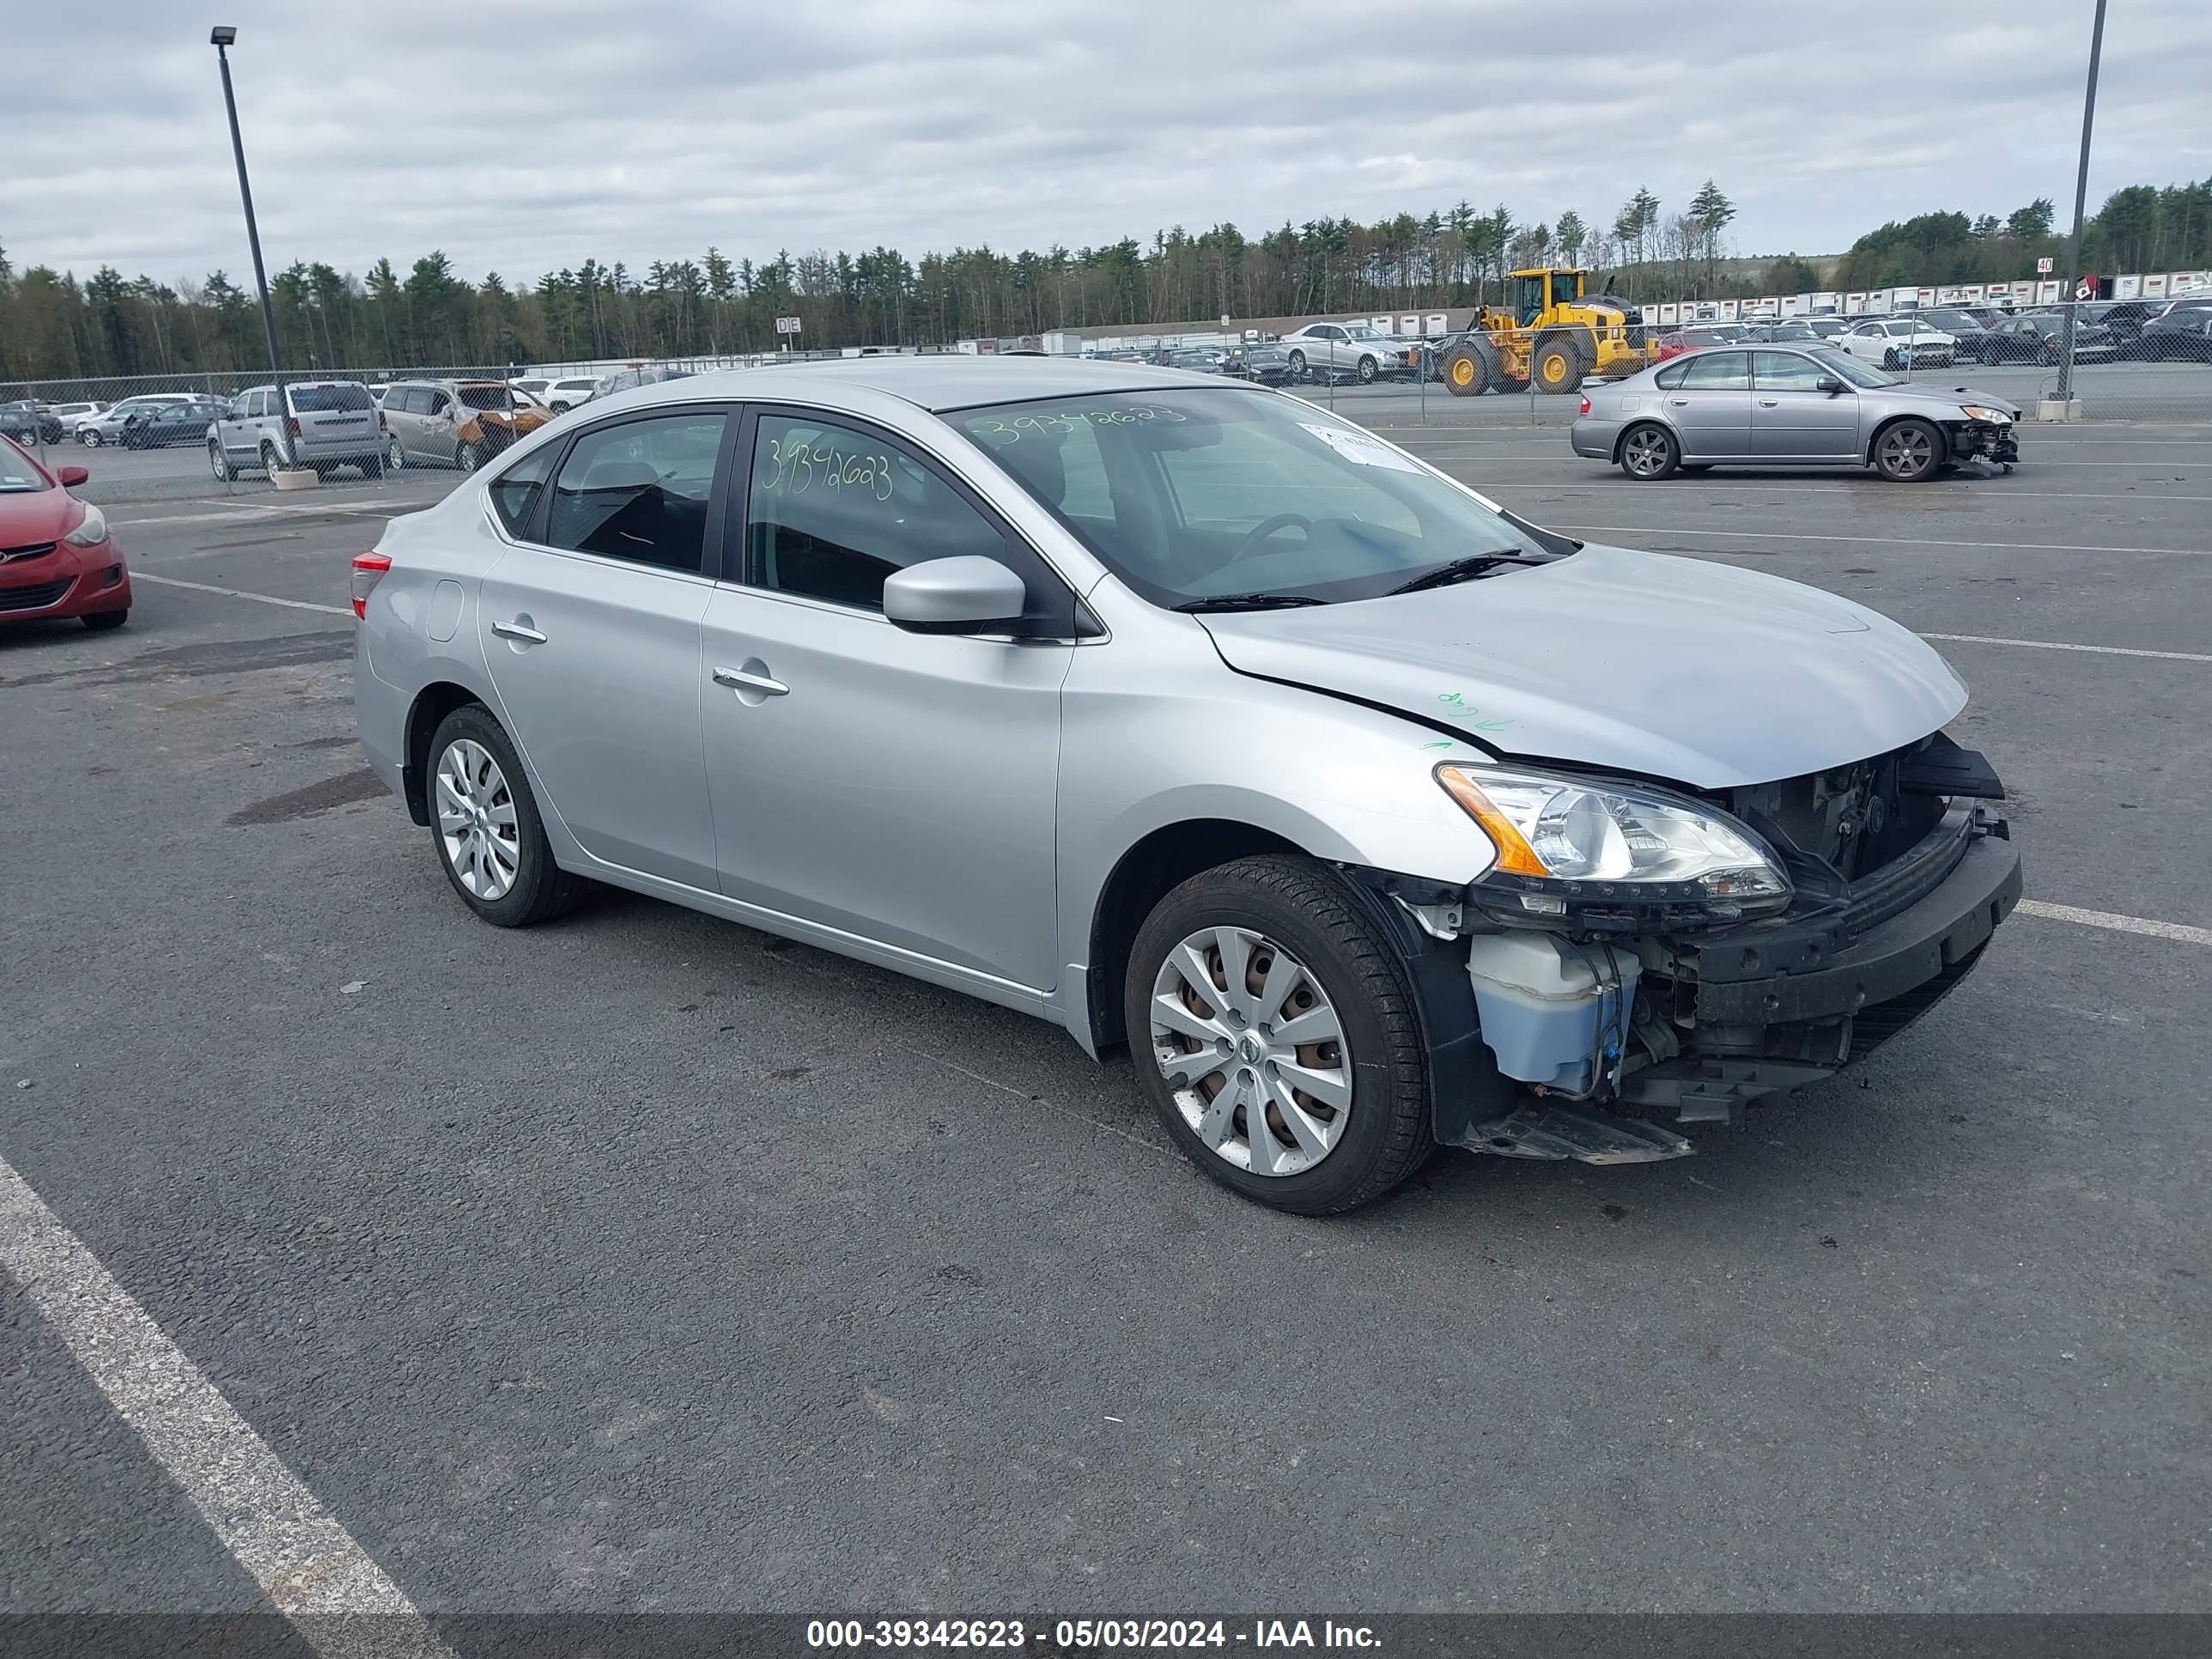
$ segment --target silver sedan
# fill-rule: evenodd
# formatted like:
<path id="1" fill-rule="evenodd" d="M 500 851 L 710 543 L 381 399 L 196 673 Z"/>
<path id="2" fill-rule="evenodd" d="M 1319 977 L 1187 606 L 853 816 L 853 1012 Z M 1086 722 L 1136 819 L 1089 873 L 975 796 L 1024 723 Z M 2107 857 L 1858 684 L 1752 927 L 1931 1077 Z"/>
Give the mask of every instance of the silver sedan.
<path id="1" fill-rule="evenodd" d="M 2018 404 L 1972 389 L 1907 382 L 1832 348 L 1777 347 L 1722 348 L 1685 355 L 1618 381 L 1589 387 L 1570 437 L 1576 454 L 1618 464 L 1634 479 L 1654 480 L 1717 464 L 1872 466 L 1885 479 L 1921 481 L 1966 460 L 1982 459 L 2009 469 L 2017 459 Z"/>
<path id="2" fill-rule="evenodd" d="M 2021 889 L 1987 764 L 1942 734 L 1966 702 L 1964 684 L 1921 638 L 1852 602 L 1753 572 L 1577 542 L 1533 526 L 1374 434 L 1286 395 L 1178 371 L 1056 359 L 884 358 L 702 375 L 599 399 L 526 438 L 431 509 L 398 519 L 354 568 L 358 724 L 368 761 L 406 805 L 460 903 L 502 927 L 549 920 L 599 882 L 659 897 L 1042 1017 L 1095 1053 L 1123 1047 L 1168 1135 L 1212 1177 L 1261 1203 L 1318 1214 L 1384 1193 L 1440 1144 L 1514 1157 L 1633 1163 L 1691 1151 L 1672 1123 L 1732 1121 L 1745 1104 L 1826 1076 L 1904 1027 L 1974 963 Z M 1019 1124 L 1048 1168 L 1085 1155 L 1049 1113 Z M 865 1055 L 874 1038 L 863 1000 L 837 1039 Z"/>

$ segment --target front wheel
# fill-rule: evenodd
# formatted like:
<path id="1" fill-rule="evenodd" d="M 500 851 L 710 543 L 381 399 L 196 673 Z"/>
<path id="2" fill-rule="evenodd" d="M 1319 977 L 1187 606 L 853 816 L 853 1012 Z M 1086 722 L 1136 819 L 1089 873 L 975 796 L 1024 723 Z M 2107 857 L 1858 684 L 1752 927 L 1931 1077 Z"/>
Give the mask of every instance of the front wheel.
<path id="1" fill-rule="evenodd" d="M 79 433 L 79 442 L 88 448 L 96 448 L 100 447 L 104 441 L 101 434 L 96 430 L 88 429 Z"/>
<path id="2" fill-rule="evenodd" d="M 1357 380 L 1363 385 L 1373 383 L 1378 376 L 1379 366 L 1376 359 L 1370 356 L 1364 356 L 1359 359 L 1357 369 Z"/>
<path id="3" fill-rule="evenodd" d="M 522 927 L 552 917 L 573 904 L 583 884 L 556 866 L 519 757 L 498 722 L 479 704 L 467 704 L 448 714 L 431 738 L 429 787 L 433 836 L 441 866 L 456 891 L 479 917 L 498 927 Z"/>
<path id="4" fill-rule="evenodd" d="M 402 471 L 404 462 L 404 452 L 400 441 L 395 436 L 391 440 L 387 452 L 384 459 L 384 465 L 386 471 L 396 472 Z"/>
<path id="5" fill-rule="evenodd" d="M 1142 1086 L 1175 1142 L 1213 1179 L 1243 1196 L 1292 1213 L 1324 1214 L 1349 1209 L 1384 1194 L 1413 1172 L 1431 1152 L 1426 1058 L 1419 1039 L 1412 990 L 1395 948 L 1367 919 L 1340 878 L 1304 857 L 1269 855 L 1236 861 L 1192 878 L 1166 895 L 1146 921 L 1134 944 L 1124 988 L 1129 1040 Z"/>
<path id="6" fill-rule="evenodd" d="M 1648 423 L 1632 428 L 1623 441 L 1620 465 L 1629 477 L 1642 481 L 1662 480 L 1674 472 L 1680 463 L 1680 447 L 1672 434 L 1662 427 Z"/>
<path id="7" fill-rule="evenodd" d="M 237 469 L 228 459 L 218 441 L 211 441 L 209 445 L 209 457 L 211 472 L 217 481 L 227 483 L 234 481 L 237 476 Z"/>
<path id="8" fill-rule="evenodd" d="M 1292 378 L 1299 378 L 1304 376 L 1307 368 L 1306 360 L 1302 351 L 1293 350 L 1288 355 L 1288 367 Z"/>
<path id="9" fill-rule="evenodd" d="M 1583 377 L 1577 355 L 1571 346 L 1559 343 L 1546 344 L 1537 356 L 1533 368 L 1537 384 L 1546 393 L 1564 394 L 1578 391 Z"/>
<path id="10" fill-rule="evenodd" d="M 1875 443 L 1874 458 L 1877 471 L 1887 480 L 1905 483 L 1919 482 L 1933 476 L 1947 458 L 1947 447 L 1942 432 L 1928 422 L 1915 418 L 1901 421 L 1884 430 Z"/>
<path id="11" fill-rule="evenodd" d="M 478 446 L 473 443 L 463 443 L 457 450 L 456 466 L 465 473 L 473 473 L 480 465 L 481 456 Z"/>

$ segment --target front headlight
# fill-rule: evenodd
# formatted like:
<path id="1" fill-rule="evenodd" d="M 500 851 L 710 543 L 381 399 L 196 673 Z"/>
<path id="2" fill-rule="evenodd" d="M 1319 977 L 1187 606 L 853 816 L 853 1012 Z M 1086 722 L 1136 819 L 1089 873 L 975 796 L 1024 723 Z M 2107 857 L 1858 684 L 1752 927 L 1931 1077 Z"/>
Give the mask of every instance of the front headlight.
<path id="1" fill-rule="evenodd" d="M 2005 412 L 1984 406 L 1963 404 L 1960 406 L 1963 414 L 1971 421 L 2000 426 L 2011 424 L 2013 417 Z"/>
<path id="2" fill-rule="evenodd" d="M 1521 893 L 1521 908 L 1535 915 L 1565 915 L 1571 901 L 1612 903 L 1622 901 L 1699 905 L 1730 915 L 1782 908 L 1794 891 L 1777 855 L 1748 828 L 1688 801 L 1564 776 L 1447 763 L 1436 769 L 1437 781 L 1482 828 L 1497 848 L 1497 859 L 1483 881 Z"/>
<path id="3" fill-rule="evenodd" d="M 84 517 L 79 524 L 63 537 L 64 543 L 75 547 L 90 547 L 98 545 L 106 540 L 108 533 L 104 516 L 96 506 L 86 503 Z"/>

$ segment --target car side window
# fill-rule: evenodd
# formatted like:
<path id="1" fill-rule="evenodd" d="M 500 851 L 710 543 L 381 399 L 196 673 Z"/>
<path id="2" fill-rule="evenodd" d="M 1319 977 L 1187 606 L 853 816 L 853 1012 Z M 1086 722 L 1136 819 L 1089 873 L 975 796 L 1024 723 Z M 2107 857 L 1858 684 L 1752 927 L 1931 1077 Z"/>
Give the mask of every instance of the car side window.
<path id="1" fill-rule="evenodd" d="M 938 473 L 891 439 L 809 417 L 764 413 L 757 422 L 747 512 L 746 580 L 752 586 L 872 611 L 881 609 L 884 582 L 896 569 L 939 558 L 975 554 L 999 559 L 1020 571 L 1023 567 L 1006 558 L 1006 537 Z"/>
<path id="2" fill-rule="evenodd" d="M 556 442 L 544 446 L 507 468 L 490 483 L 487 490 L 495 513 L 509 533 L 519 537 L 525 534 L 538 500 L 561 446 Z"/>
<path id="3" fill-rule="evenodd" d="M 585 433 L 576 439 L 554 483 L 545 538 L 548 545 L 671 570 L 696 572 L 702 568 L 709 501 L 726 416 L 723 412 L 687 412 L 623 422 Z"/>
<path id="4" fill-rule="evenodd" d="M 1828 373 L 1820 365 L 1796 353 L 1761 351 L 1753 354 L 1753 373 L 1759 390 L 1818 391 L 1818 382 Z"/>
<path id="5" fill-rule="evenodd" d="M 1740 390 L 1750 387 L 1747 354 L 1741 351 L 1712 351 L 1691 359 L 1682 385 L 1686 389 L 1715 390 Z"/>
<path id="6" fill-rule="evenodd" d="M 1670 364 L 1656 372 L 1654 377 L 1654 384 L 1663 389 L 1675 389 L 1681 386 L 1689 365 L 1687 360 Z"/>
<path id="7" fill-rule="evenodd" d="M 418 412 L 424 412 L 434 416 L 444 412 L 452 406 L 452 399 L 448 394 L 443 392 L 431 392 L 427 394 L 427 404 L 418 404 Z"/>

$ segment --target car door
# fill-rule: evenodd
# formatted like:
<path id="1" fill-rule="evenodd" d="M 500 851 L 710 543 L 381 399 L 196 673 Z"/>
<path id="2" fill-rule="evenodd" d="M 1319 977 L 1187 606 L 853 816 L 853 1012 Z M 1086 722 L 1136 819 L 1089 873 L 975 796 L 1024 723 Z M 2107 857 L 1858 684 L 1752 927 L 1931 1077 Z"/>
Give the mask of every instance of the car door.
<path id="1" fill-rule="evenodd" d="M 881 612 L 884 580 L 893 570 L 931 559 L 972 554 L 1000 559 L 1022 576 L 1035 605 L 1060 603 L 1073 633 L 1074 599 L 1042 560 L 918 447 L 850 418 L 763 407 L 750 424 L 750 480 L 742 509 L 733 503 L 726 580 L 715 589 L 704 626 L 705 745 L 724 893 L 735 899 L 1036 991 L 1057 983 L 1055 837 L 1060 690 L 1075 648 L 1069 641 L 909 633 Z"/>
<path id="2" fill-rule="evenodd" d="M 720 523 L 719 464 L 732 416 L 725 407 L 693 405 L 635 413 L 581 430 L 571 444 L 542 448 L 495 479 L 490 490 L 504 518 L 520 492 L 534 491 L 507 549 L 482 580 L 477 612 L 486 662 L 511 734 L 536 775 L 545 803 L 587 853 L 611 865 L 711 892 L 716 884 L 716 851 L 701 750 L 701 623 L 714 586 L 705 569 L 709 525 Z"/>
<path id="3" fill-rule="evenodd" d="M 443 388 L 425 388 L 422 413 L 417 425 L 422 451 L 430 459 L 444 464 L 455 464 L 459 453 L 459 410 L 453 394 Z"/>
<path id="4" fill-rule="evenodd" d="M 1751 434 L 1753 452 L 1765 460 L 1837 460 L 1855 459 L 1858 452 L 1859 408 L 1857 392 L 1826 366 L 1798 352 L 1759 349 L 1753 354 L 1753 396 Z M 1836 393 L 1820 389 L 1823 380 L 1845 387 Z"/>
<path id="5" fill-rule="evenodd" d="M 1747 458 L 1752 454 L 1751 431 L 1752 395 L 1748 352 L 1740 349 L 1710 349 L 1689 358 L 1679 386 L 1667 393 L 1667 410 L 1680 437 L 1684 459 L 1700 460 Z"/>

